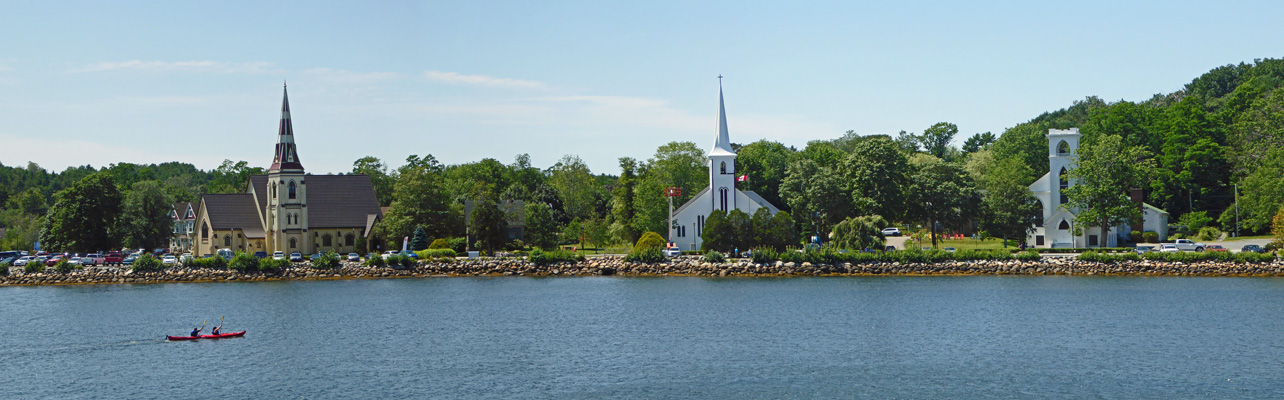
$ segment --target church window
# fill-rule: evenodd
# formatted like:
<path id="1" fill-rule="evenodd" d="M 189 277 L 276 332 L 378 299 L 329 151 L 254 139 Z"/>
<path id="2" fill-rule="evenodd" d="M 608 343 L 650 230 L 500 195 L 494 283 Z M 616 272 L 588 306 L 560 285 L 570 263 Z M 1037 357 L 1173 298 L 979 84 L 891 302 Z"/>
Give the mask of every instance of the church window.
<path id="1" fill-rule="evenodd" d="M 231 239 L 232 239 L 230 235 L 225 235 L 224 238 L 224 246 L 231 246 Z"/>
<path id="2" fill-rule="evenodd" d="M 1069 186 L 1068 182 L 1068 178 L 1066 177 L 1067 171 L 1063 166 L 1059 173 L 1059 186 L 1060 204 L 1068 204 L 1068 197 L 1066 193 Z"/>
<path id="3" fill-rule="evenodd" d="M 290 246 L 288 246 L 292 249 L 296 248 L 297 246 L 297 239 L 295 238 L 291 238 L 289 242 Z"/>
<path id="4" fill-rule="evenodd" d="M 720 167 L 720 173 L 724 175 L 727 174 L 726 162 L 724 161 L 722 161 Z"/>
<path id="5" fill-rule="evenodd" d="M 296 186 L 294 182 L 295 181 L 290 181 L 289 185 L 288 186 L 288 198 L 291 199 L 296 199 Z"/>
<path id="6" fill-rule="evenodd" d="M 354 235 L 352 234 L 347 234 L 344 240 L 345 244 L 343 245 L 348 246 L 353 246 L 354 244 Z"/>
<path id="7" fill-rule="evenodd" d="M 720 202 L 721 210 L 726 211 L 728 210 L 728 189 L 724 187 L 725 188 L 720 188 Z"/>
<path id="8" fill-rule="evenodd" d="M 1042 214 L 1041 214 L 1039 218 L 1036 220 L 1035 225 L 1037 227 L 1043 227 L 1044 225 Z M 1044 205 L 1041 200 L 1037 199 L 1035 199 L 1037 206 L 1038 204 L 1038 209 L 1042 212 L 1043 208 L 1044 210 Z"/>
<path id="9" fill-rule="evenodd" d="M 1069 156 L 1070 150 L 1068 143 L 1062 139 L 1057 146 L 1057 156 Z"/>
<path id="10" fill-rule="evenodd" d="M 322 237 L 322 245 L 325 246 L 332 246 L 332 238 L 330 234 L 327 234 Z"/>
<path id="11" fill-rule="evenodd" d="M 1070 229 L 1070 225 L 1067 221 L 1063 219 L 1058 226 L 1059 231 L 1060 230 L 1068 230 Z"/>
<path id="12" fill-rule="evenodd" d="M 277 197 L 277 186 L 275 182 L 273 182 L 271 188 L 271 197 L 274 199 L 278 198 Z"/>
<path id="13" fill-rule="evenodd" d="M 705 216 L 702 215 L 697 217 L 697 235 L 702 235 L 705 220 Z"/>
<path id="14" fill-rule="evenodd" d="M 204 223 L 202 223 L 202 240 L 207 242 L 210 235 L 210 234 L 208 225 Z"/>

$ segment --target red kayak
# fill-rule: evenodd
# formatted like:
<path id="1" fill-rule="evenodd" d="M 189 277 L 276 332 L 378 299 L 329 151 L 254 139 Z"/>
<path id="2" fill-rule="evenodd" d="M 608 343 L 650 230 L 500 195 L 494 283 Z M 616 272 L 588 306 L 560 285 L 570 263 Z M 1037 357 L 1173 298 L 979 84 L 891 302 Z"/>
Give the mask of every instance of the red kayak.
<path id="1" fill-rule="evenodd" d="M 225 333 L 214 335 L 184 336 L 167 336 L 168 340 L 176 341 L 187 340 L 210 339 L 217 339 L 237 337 L 241 337 L 245 335 L 246 331 L 239 331 L 241 332 Z"/>

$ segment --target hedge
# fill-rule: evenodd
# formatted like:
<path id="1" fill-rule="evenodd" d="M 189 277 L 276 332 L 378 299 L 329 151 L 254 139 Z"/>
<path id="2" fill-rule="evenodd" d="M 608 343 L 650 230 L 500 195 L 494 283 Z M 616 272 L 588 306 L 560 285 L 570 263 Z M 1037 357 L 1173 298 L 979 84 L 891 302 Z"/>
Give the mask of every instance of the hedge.
<path id="1" fill-rule="evenodd" d="M 133 271 L 142 272 L 147 272 L 160 271 L 166 269 L 162 262 L 162 261 L 150 254 L 143 254 L 135 260 L 131 267 Z"/>
<path id="2" fill-rule="evenodd" d="M 940 250 L 914 250 L 885 252 L 881 251 L 865 252 L 827 248 L 815 251 L 802 252 L 791 248 L 782 253 L 770 248 L 753 249 L 752 258 L 755 263 L 762 264 L 773 263 L 777 261 L 800 263 L 805 262 L 814 264 L 837 265 L 848 263 L 887 262 L 916 263 L 934 263 L 948 261 L 997 260 L 1017 260 L 1028 261 L 1040 259 L 1040 255 L 1035 252 L 1023 252 L 1014 254 L 1004 250 L 965 250 L 953 253 Z"/>
<path id="3" fill-rule="evenodd" d="M 581 262 L 585 261 L 585 257 L 574 252 L 563 250 L 544 251 L 538 248 L 533 250 L 529 253 L 527 258 L 529 262 L 539 265 L 544 265 L 562 262 Z"/>
<path id="4" fill-rule="evenodd" d="M 428 260 L 442 258 L 453 258 L 457 256 L 457 254 L 453 249 L 447 248 L 431 248 L 425 250 L 415 251 L 416 255 L 421 259 Z M 440 241 L 444 242 L 442 239 L 437 239 Z"/>
<path id="5" fill-rule="evenodd" d="M 1249 263 L 1269 263 L 1275 261 L 1276 257 L 1275 253 L 1263 253 L 1243 252 L 1239 253 L 1221 252 L 1151 252 L 1143 254 L 1132 253 L 1116 254 L 1106 254 L 1094 252 L 1088 252 L 1080 255 L 1078 260 L 1108 263 L 1113 263 L 1125 261 L 1139 261 L 1143 259 L 1151 261 L 1174 262 L 1184 262 L 1182 263 L 1209 261 L 1240 264 Z"/>
<path id="6" fill-rule="evenodd" d="M 653 263 L 657 263 L 665 261 L 666 258 L 663 253 L 659 248 L 644 248 L 642 249 L 635 249 L 629 252 L 624 258 L 624 262 Z"/>

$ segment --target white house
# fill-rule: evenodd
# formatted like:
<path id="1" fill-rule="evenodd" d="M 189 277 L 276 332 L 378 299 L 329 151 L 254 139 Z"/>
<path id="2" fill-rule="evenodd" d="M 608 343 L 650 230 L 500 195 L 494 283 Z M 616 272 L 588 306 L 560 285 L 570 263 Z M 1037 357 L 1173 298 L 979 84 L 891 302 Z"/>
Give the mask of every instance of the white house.
<path id="1" fill-rule="evenodd" d="M 758 209 L 765 208 L 774 215 L 779 209 L 754 192 L 738 190 L 735 186 L 736 178 L 735 160 L 736 154 L 731 147 L 721 85 L 719 83 L 719 98 L 716 137 L 714 145 L 708 154 L 709 185 L 671 214 L 672 222 L 669 228 L 669 240 L 674 243 L 683 250 L 699 250 L 702 242 L 701 236 L 706 217 L 715 210 L 729 211 L 739 210 L 752 216 Z"/>
<path id="2" fill-rule="evenodd" d="M 1077 127 L 1064 130 L 1050 129 L 1047 136 L 1049 145 L 1049 172 L 1028 187 L 1042 205 L 1042 218 L 1026 241 L 1035 247 L 1048 248 L 1097 247 L 1103 246 L 1099 237 L 1100 229 L 1096 227 L 1084 228 L 1081 235 L 1074 235 L 1074 218 L 1078 210 L 1062 206 L 1069 202 L 1065 192 L 1075 182 L 1067 177 L 1067 171 L 1073 168 L 1072 162 L 1081 138 Z M 1153 206 L 1142 202 L 1139 193 L 1133 193 L 1133 199 L 1143 211 L 1143 223 L 1139 226 L 1120 225 L 1109 229 L 1104 247 L 1117 247 L 1121 238 L 1126 239 L 1132 230 L 1137 229 L 1156 232 L 1162 242 L 1167 239 L 1168 213 Z"/>

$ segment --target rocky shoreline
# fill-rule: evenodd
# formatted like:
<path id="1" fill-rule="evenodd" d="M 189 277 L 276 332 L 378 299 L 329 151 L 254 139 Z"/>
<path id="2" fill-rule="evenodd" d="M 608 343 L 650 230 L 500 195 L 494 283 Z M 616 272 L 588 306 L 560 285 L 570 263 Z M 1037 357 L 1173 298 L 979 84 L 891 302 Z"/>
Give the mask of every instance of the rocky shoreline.
<path id="1" fill-rule="evenodd" d="M 353 263 L 344 263 L 338 268 L 327 270 L 315 269 L 304 263 L 273 273 L 242 273 L 234 270 L 174 268 L 159 272 L 135 272 L 126 268 L 93 267 L 64 274 L 55 272 L 25 274 L 15 267 L 9 276 L 0 276 L 0 286 L 192 282 L 400 278 L 446 276 L 643 276 L 750 277 L 953 275 L 1086 275 L 1151 276 L 1284 276 L 1284 260 L 1257 264 L 1244 264 L 1213 262 L 1182 263 L 1178 262 L 1130 261 L 1111 263 L 1080 261 L 1074 258 L 1047 258 L 1037 261 L 949 261 L 937 263 L 868 263 L 833 265 L 796 264 L 792 263 L 755 264 L 748 260 L 737 260 L 725 263 L 706 263 L 698 256 L 683 256 L 664 263 L 650 264 L 624 262 L 620 257 L 593 258 L 584 262 L 537 265 L 521 259 L 463 259 L 450 262 L 423 262 L 412 268 L 368 267 Z"/>

